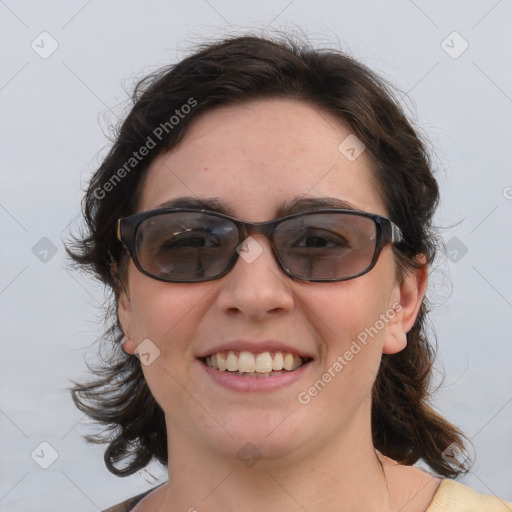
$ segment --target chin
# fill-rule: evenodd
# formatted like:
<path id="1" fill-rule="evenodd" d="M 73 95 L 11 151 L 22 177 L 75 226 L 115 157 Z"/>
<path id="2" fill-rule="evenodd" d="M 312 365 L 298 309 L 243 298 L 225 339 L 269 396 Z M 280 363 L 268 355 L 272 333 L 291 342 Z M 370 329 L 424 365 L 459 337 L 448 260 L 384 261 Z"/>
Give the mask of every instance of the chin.
<path id="1" fill-rule="evenodd" d="M 308 437 L 318 438 L 318 433 L 311 432 L 311 436 L 308 436 L 308 430 L 304 421 L 300 421 L 298 417 L 294 411 L 288 411 L 284 413 L 280 411 L 246 410 L 246 411 L 223 415 L 222 425 L 226 430 L 215 428 L 215 437 L 209 441 L 213 449 L 223 454 L 241 459 L 245 457 L 270 461 L 286 458 L 295 453 L 307 444 Z"/>

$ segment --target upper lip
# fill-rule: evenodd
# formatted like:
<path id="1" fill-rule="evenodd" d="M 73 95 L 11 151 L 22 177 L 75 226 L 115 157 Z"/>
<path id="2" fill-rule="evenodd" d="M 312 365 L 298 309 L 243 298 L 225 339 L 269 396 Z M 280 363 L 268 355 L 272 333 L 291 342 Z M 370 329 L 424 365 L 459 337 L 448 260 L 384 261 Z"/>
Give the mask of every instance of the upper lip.
<path id="1" fill-rule="evenodd" d="M 236 341 L 227 342 L 201 352 L 197 357 L 201 359 L 216 353 L 229 351 L 238 352 L 246 351 L 254 353 L 273 352 L 291 353 L 305 358 L 313 359 L 312 355 L 298 348 L 275 340 L 254 341 L 234 340 Z"/>

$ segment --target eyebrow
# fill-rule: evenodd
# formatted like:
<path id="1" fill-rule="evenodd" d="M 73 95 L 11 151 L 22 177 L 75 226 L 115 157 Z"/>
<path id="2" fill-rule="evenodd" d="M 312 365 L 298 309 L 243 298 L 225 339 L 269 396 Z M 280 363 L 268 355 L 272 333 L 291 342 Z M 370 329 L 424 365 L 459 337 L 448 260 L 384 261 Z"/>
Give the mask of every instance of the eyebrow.
<path id="1" fill-rule="evenodd" d="M 302 211 L 323 208 L 338 208 L 352 210 L 360 210 L 351 203 L 343 199 L 332 197 L 316 197 L 301 195 L 303 196 L 297 196 L 281 203 L 278 209 L 277 218 Z M 156 209 L 165 208 L 185 208 L 202 209 L 224 214 L 234 217 L 236 216 L 232 208 L 218 197 L 206 198 L 202 198 L 190 196 L 183 196 L 165 202 L 159 205 Z"/>

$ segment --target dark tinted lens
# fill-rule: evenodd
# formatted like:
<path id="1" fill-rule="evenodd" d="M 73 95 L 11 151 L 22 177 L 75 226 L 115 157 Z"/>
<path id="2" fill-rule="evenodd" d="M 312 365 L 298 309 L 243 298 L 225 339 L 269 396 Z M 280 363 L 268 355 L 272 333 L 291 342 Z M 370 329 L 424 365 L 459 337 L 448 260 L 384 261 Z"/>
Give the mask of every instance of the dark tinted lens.
<path id="1" fill-rule="evenodd" d="M 287 220 L 278 225 L 274 234 L 274 242 L 282 262 L 294 275 L 307 279 L 335 279 L 357 275 L 364 270 L 371 264 L 375 251 L 377 234 L 375 222 L 370 218 L 344 213 L 312 213 L 295 217 Z"/>
<path id="2" fill-rule="evenodd" d="M 202 280 L 210 278 L 224 271 L 236 248 L 238 239 L 237 228 L 233 223 L 226 219 L 198 212 L 174 212 L 154 216 L 142 222 L 138 229 L 136 239 L 136 250 L 141 267 L 154 276 L 175 281 Z"/>

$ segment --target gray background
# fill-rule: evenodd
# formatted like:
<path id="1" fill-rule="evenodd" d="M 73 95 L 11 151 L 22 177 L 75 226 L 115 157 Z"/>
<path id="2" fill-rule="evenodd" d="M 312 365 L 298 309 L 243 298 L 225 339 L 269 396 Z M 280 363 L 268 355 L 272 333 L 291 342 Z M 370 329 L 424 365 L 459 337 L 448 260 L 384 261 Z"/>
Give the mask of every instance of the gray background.
<path id="1" fill-rule="evenodd" d="M 66 270 L 62 240 L 81 224 L 78 217 L 81 189 L 107 149 L 104 132 L 125 111 L 127 94 L 136 79 L 159 66 L 177 61 L 193 44 L 228 33 L 269 30 L 304 31 L 314 44 L 334 45 L 351 53 L 401 88 L 405 108 L 432 143 L 443 202 L 436 219 L 448 248 L 433 270 L 429 289 L 434 303 L 432 321 L 439 343 L 438 367 L 447 373 L 444 382 L 433 404 L 472 438 L 478 461 L 463 482 L 481 491 L 512 500 L 512 438 L 511 313 L 512 303 L 511 236 L 512 183 L 510 141 L 512 118 L 512 68 L 510 64 L 512 1 L 396 1 L 380 2 L 281 0 L 250 2 L 227 0 L 192 0 L 184 2 L 48 1 L 0 0 L 1 59 L 0 64 L 1 151 L 0 220 L 2 228 L 0 287 L 2 354 L 0 421 L 1 437 L 0 508 L 7 512 L 35 510 L 95 511 L 154 485 L 147 473 L 124 479 L 114 477 L 103 467 L 102 448 L 85 444 L 80 434 L 87 430 L 87 423 L 74 407 L 66 390 L 70 380 L 85 375 L 84 354 L 94 352 L 102 327 L 103 289 L 85 276 Z M 55 52 L 47 57 L 52 43 L 45 31 L 59 44 Z M 48 470 L 39 467 L 52 461 L 53 449 L 58 456 Z M 160 468 L 152 467 L 155 478 L 164 476 Z"/>

